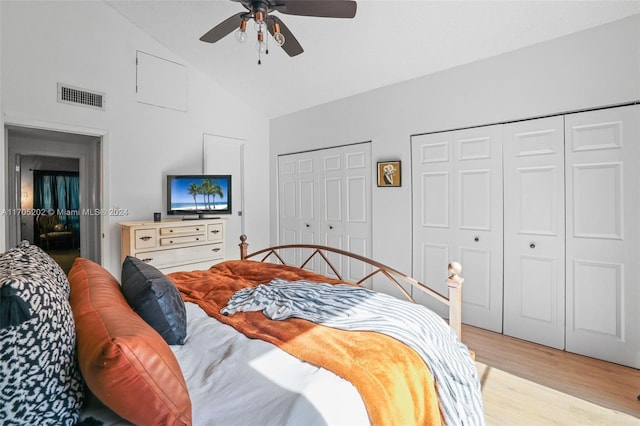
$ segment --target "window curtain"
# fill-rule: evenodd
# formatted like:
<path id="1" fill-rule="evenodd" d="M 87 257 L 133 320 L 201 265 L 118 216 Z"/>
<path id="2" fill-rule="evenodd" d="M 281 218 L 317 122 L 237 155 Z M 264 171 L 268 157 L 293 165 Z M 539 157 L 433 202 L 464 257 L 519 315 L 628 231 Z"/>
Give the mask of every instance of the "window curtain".
<path id="1" fill-rule="evenodd" d="M 79 221 L 79 174 L 75 172 L 47 171 L 33 170 L 34 182 L 34 208 L 36 211 L 41 210 L 53 210 L 54 214 L 58 215 L 61 223 L 65 225 L 70 224 L 73 232 L 75 241 L 79 241 L 80 226 Z"/>

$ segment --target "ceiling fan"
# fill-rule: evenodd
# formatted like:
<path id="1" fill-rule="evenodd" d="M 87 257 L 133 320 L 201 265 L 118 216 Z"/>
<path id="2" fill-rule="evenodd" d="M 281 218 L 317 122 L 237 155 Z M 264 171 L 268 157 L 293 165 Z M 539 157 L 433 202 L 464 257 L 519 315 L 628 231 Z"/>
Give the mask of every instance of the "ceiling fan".
<path id="1" fill-rule="evenodd" d="M 281 19 L 270 13 L 277 12 L 284 14 L 317 17 L 344 18 L 353 18 L 356 13 L 356 1 L 342 0 L 231 0 L 241 3 L 247 11 L 238 13 L 228 18 L 214 27 L 201 37 L 199 40 L 210 43 L 215 43 L 236 29 L 235 38 L 240 42 L 246 41 L 246 27 L 249 20 L 254 19 L 257 33 L 257 40 L 256 47 L 259 53 L 268 53 L 265 37 L 265 31 L 269 32 L 277 43 L 291 57 L 301 54 L 304 50 L 298 41 Z"/>

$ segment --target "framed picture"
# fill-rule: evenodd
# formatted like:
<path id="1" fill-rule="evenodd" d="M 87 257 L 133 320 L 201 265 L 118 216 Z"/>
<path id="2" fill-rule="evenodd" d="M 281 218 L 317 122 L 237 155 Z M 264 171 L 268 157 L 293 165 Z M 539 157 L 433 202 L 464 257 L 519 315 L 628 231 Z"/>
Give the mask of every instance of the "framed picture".
<path id="1" fill-rule="evenodd" d="M 401 187 L 401 161 L 385 161 L 383 162 L 377 162 L 377 168 L 378 172 L 377 185 L 379 187 Z"/>

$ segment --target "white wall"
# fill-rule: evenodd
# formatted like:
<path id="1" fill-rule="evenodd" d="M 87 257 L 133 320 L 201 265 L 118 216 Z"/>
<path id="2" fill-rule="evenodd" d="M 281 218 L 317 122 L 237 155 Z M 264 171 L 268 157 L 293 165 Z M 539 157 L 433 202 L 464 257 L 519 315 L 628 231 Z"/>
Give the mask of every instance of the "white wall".
<path id="1" fill-rule="evenodd" d="M 411 272 L 412 226 L 411 205 L 410 135 L 494 123 L 640 100 L 640 15 L 629 18 L 517 51 L 399 84 L 386 87 L 272 120 L 270 131 L 271 157 L 271 193 L 277 194 L 276 155 L 369 140 L 372 140 L 372 162 L 399 158 L 402 162 L 402 188 L 373 188 L 373 255 L 377 260 L 407 272 Z M 277 206 L 274 195 L 270 205 L 272 217 L 277 217 Z M 274 243 L 277 236 L 277 223 L 273 220 L 271 234 Z"/>
<path id="2" fill-rule="evenodd" d="M 103 223 L 105 238 L 103 248 L 103 264 L 118 277 L 120 272 L 120 232 L 117 221 L 149 219 L 154 211 L 165 211 L 164 176 L 171 173 L 202 173 L 203 133 L 228 135 L 246 140 L 246 168 L 259 176 L 269 174 L 269 164 L 263 160 L 268 156 L 268 120 L 212 80 L 198 72 L 130 23 L 102 2 L 0 2 L 1 20 L 0 28 L 2 65 L 0 73 L 2 110 L 6 124 L 24 124 L 53 129 L 103 135 L 103 208 L 116 207 L 129 210 L 129 217 L 105 217 Z M 188 66 L 188 112 L 183 112 L 138 103 L 135 98 L 136 64 L 136 49 Z M 260 179 L 249 180 L 246 189 L 247 232 L 257 245 L 266 245 L 268 238 L 269 214 L 261 208 L 268 203 L 268 183 Z M 58 82 L 105 93 L 105 111 L 58 103 L 56 99 L 56 86 Z M 0 178 L 0 188 L 5 188 L 6 160 L 1 158 L 4 172 Z M 237 236 L 229 236 L 230 250 L 235 250 Z M 0 246 L 4 245 L 4 238 L 0 238 Z"/>

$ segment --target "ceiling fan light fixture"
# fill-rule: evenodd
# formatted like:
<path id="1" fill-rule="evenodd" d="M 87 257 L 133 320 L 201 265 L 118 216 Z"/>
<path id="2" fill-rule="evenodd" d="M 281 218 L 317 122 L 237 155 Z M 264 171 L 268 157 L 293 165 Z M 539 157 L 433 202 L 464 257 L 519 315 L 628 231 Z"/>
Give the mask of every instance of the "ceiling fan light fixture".
<path id="1" fill-rule="evenodd" d="M 256 49 L 260 54 L 262 54 L 266 52 L 267 47 L 265 41 L 264 33 L 262 32 L 258 32 L 257 38 Z"/>
<path id="2" fill-rule="evenodd" d="M 265 13 L 259 10 L 254 13 L 254 17 L 253 17 L 255 22 L 254 26 L 256 31 L 259 32 L 263 32 L 266 24 L 265 23 Z"/>
<path id="3" fill-rule="evenodd" d="M 235 35 L 234 33 L 236 39 L 239 43 L 243 43 L 247 41 L 247 36 L 246 31 L 247 21 L 243 19 L 240 23 L 238 30 L 236 30 Z"/>
<path id="4" fill-rule="evenodd" d="M 285 42 L 285 37 L 281 32 L 279 23 L 275 22 L 273 25 L 273 37 L 276 42 L 279 46 L 283 46 Z"/>
<path id="5" fill-rule="evenodd" d="M 247 10 L 233 15 L 213 27 L 199 39 L 204 42 L 213 43 L 217 42 L 235 30 L 235 38 L 241 43 L 247 40 L 246 28 L 248 20 L 254 20 L 255 29 L 258 34 L 258 40 L 256 44 L 259 54 L 268 52 L 268 39 L 264 36 L 268 32 L 273 36 L 274 40 L 288 56 L 292 57 L 302 54 L 304 50 L 297 39 L 283 21 L 271 12 L 277 12 L 289 15 L 335 18 L 352 18 L 356 15 L 357 5 L 355 0 L 232 0 L 241 4 Z"/>

